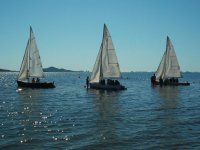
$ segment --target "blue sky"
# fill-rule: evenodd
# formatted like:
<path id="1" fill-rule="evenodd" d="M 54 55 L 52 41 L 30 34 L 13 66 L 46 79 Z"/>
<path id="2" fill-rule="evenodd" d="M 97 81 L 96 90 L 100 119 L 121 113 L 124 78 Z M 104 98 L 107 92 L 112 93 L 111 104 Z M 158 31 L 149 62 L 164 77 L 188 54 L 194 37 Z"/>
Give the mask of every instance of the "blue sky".
<path id="1" fill-rule="evenodd" d="M 200 65 L 199 61 L 200 53 L 200 0 L 14 0 L 0 0 L 0 68 L 15 70 L 19 70 L 29 35 L 29 26 L 31 25 L 35 34 L 42 61 L 44 67 L 54 66 L 60 68 L 75 70 L 87 70 L 91 71 L 96 59 L 102 38 L 103 30 L 103 24 L 106 23 L 112 37 L 120 65 L 121 71 L 155 71 L 157 68 L 163 55 L 166 45 L 166 37 L 169 36 L 174 46 L 182 72 L 183 71 L 200 71 Z"/>

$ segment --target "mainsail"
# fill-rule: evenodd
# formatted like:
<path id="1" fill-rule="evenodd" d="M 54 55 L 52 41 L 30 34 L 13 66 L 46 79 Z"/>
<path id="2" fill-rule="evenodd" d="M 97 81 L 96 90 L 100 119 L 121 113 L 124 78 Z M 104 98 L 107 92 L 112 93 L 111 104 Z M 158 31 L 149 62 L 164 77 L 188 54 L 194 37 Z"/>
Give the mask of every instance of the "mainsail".
<path id="1" fill-rule="evenodd" d="M 39 55 L 39 51 L 37 47 L 36 41 L 34 36 L 32 28 L 30 26 L 30 35 L 26 48 L 23 60 L 21 66 L 20 71 L 18 76 L 18 80 L 23 81 L 27 81 L 29 77 L 43 77 L 43 72 L 41 60 Z"/>
<path id="2" fill-rule="evenodd" d="M 158 82 L 161 77 L 164 80 L 168 78 L 177 78 L 181 77 L 180 66 L 179 66 L 175 51 L 173 46 L 168 36 L 167 39 L 166 50 L 164 54 L 157 70 L 155 74 L 156 75 L 156 79 Z"/>
<path id="3" fill-rule="evenodd" d="M 109 32 L 108 29 L 104 23 L 103 36 L 103 37 L 99 52 L 97 57 L 96 60 L 92 73 L 90 77 L 90 83 L 98 83 L 101 79 L 106 78 L 119 78 L 121 75 L 119 66 L 113 43 Z"/>

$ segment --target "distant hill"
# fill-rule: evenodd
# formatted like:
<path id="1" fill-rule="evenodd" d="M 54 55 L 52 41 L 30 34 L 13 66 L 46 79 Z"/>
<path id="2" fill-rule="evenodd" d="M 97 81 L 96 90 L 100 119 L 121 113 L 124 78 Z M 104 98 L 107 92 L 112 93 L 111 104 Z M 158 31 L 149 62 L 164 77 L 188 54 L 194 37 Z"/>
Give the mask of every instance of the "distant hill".
<path id="1" fill-rule="evenodd" d="M 47 68 L 43 68 L 43 71 L 46 72 L 74 72 L 76 71 L 68 70 L 61 68 L 60 69 L 55 67 L 49 67 Z"/>
<path id="2" fill-rule="evenodd" d="M 17 71 L 13 71 L 4 69 L 0 69 L 0 72 L 15 72 Z"/>
<path id="3" fill-rule="evenodd" d="M 68 70 L 61 68 L 51 67 L 47 67 L 49 68 L 43 68 L 43 71 L 46 72 L 83 72 L 81 71 L 76 71 Z M 16 72 L 18 71 L 14 71 L 5 69 L 0 69 L 0 72 Z"/>

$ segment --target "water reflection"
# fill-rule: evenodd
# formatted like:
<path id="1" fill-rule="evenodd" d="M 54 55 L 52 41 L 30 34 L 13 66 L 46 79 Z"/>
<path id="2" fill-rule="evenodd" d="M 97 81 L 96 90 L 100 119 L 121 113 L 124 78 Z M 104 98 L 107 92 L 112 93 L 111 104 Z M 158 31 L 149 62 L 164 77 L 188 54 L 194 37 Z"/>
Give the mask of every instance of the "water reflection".
<path id="1" fill-rule="evenodd" d="M 94 99 L 95 107 L 97 114 L 96 126 L 99 137 L 98 138 L 100 142 L 106 144 L 104 143 L 111 142 L 116 142 L 118 138 L 117 131 L 117 121 L 119 117 L 119 106 L 118 100 L 119 102 L 118 96 L 119 98 L 119 92 L 104 91 L 98 90 L 91 90 L 90 93 L 91 91 L 94 95 Z"/>
<path id="2" fill-rule="evenodd" d="M 21 102 L 19 110 L 20 112 L 19 125 L 20 123 L 21 127 L 19 131 L 20 143 L 26 143 L 31 141 L 35 138 L 33 137 L 38 137 L 37 135 L 37 131 L 39 135 L 40 134 L 39 131 L 41 130 L 42 124 L 44 120 L 43 121 L 41 106 L 42 108 L 42 94 L 40 89 L 23 89 L 18 91 L 19 95 L 18 94 L 19 98 L 20 102 Z"/>
<path id="3" fill-rule="evenodd" d="M 162 138 L 159 138 L 159 142 L 161 147 L 165 147 L 167 146 L 166 143 L 170 143 L 172 149 L 173 148 L 179 148 L 179 146 L 175 143 L 179 143 L 181 145 L 185 141 L 184 137 L 181 132 L 179 125 L 180 125 L 179 115 L 179 109 L 181 104 L 180 91 L 180 87 L 173 87 L 167 86 L 169 87 L 164 87 L 160 88 L 159 86 L 158 90 L 157 88 L 160 99 L 157 100 L 159 101 L 158 104 L 159 110 L 157 113 L 156 120 L 159 122 L 160 126 L 158 129 L 157 134 L 157 135 Z"/>
<path id="4" fill-rule="evenodd" d="M 158 91 L 159 95 L 162 99 L 169 100 L 178 100 L 179 98 L 179 91 L 180 93 L 179 88 L 178 86 L 167 86 L 165 87 L 158 87 Z"/>

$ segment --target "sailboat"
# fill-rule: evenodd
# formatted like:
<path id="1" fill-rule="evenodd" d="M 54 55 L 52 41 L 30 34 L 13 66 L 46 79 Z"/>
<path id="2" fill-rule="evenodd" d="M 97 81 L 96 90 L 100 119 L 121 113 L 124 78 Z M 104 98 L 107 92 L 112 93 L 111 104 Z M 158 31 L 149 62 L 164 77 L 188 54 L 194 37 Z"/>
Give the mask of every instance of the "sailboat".
<path id="1" fill-rule="evenodd" d="M 112 41 L 111 36 L 106 25 L 104 23 L 103 36 L 103 37 L 99 52 L 97 56 L 96 61 L 94 65 L 93 70 L 89 79 L 89 85 L 91 89 L 113 90 L 124 90 L 126 89 L 125 86 L 121 85 L 117 79 L 121 77 L 120 69 L 119 65 L 115 51 L 115 49 Z"/>
<path id="2" fill-rule="evenodd" d="M 26 47 L 24 56 L 22 62 L 18 77 L 17 81 L 18 87 L 22 87 L 37 88 L 53 88 L 55 87 L 54 82 L 40 82 L 39 79 L 40 78 L 44 77 L 44 75 L 42 67 L 42 63 L 40 58 L 39 51 L 37 47 L 36 40 L 32 29 L 30 26 L 30 36 Z M 32 78 L 32 80 L 30 83 L 30 78 Z M 37 81 L 34 80 L 37 78 Z"/>
<path id="3" fill-rule="evenodd" d="M 179 80 L 177 79 L 182 77 L 179 64 L 178 61 L 175 51 L 175 50 L 169 37 L 167 35 L 166 51 L 165 51 L 154 77 L 151 78 L 152 84 L 157 85 L 155 84 L 172 85 L 190 85 L 190 83 L 186 82 L 181 83 L 181 82 L 177 81 Z"/>

